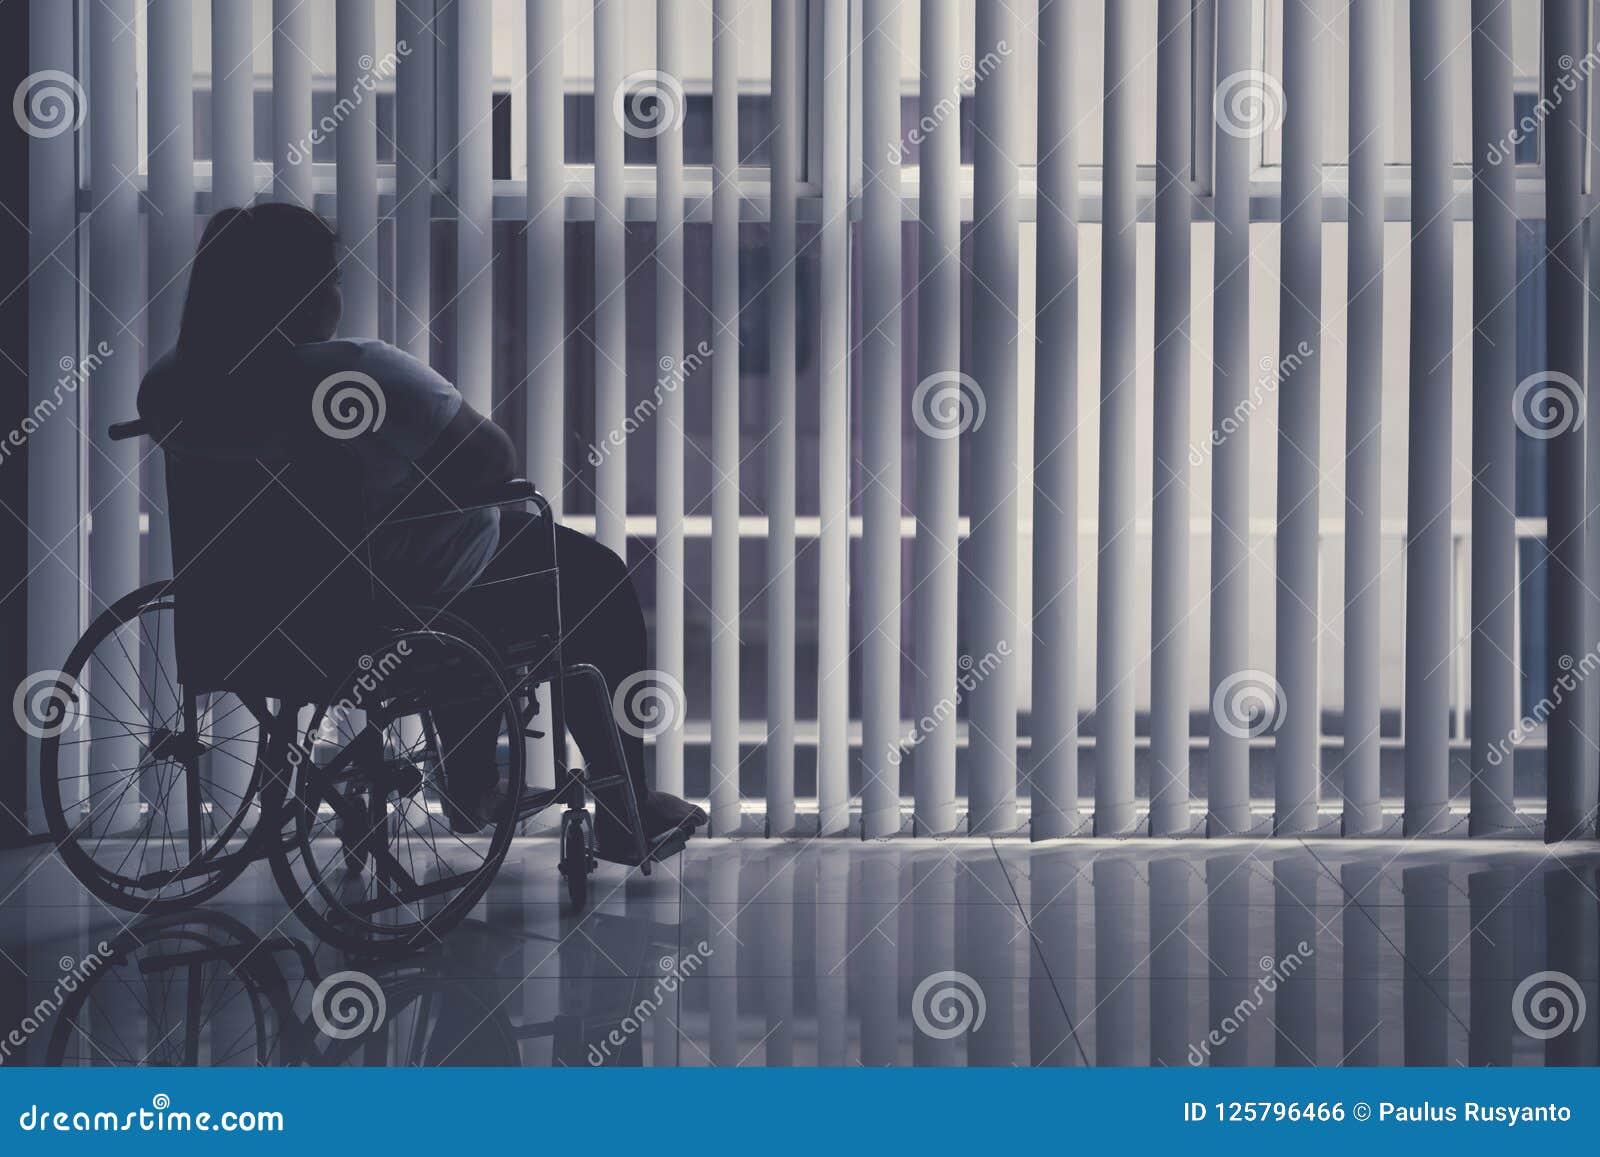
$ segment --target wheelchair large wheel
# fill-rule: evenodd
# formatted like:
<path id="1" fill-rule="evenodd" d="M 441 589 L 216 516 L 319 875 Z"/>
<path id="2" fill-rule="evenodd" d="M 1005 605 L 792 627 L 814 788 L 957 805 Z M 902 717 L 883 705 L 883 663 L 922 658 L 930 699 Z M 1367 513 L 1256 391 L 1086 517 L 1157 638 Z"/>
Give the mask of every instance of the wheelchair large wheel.
<path id="1" fill-rule="evenodd" d="M 520 715 L 488 647 L 462 621 L 440 615 L 433 626 L 395 633 L 359 661 L 324 703 L 314 706 L 300 741 L 291 752 L 292 796 L 283 802 L 291 833 L 273 854 L 274 873 L 295 913 L 319 936 L 352 952 L 378 954 L 419 948 L 436 942 L 471 911 L 492 882 L 515 832 L 526 761 Z"/>
<path id="2" fill-rule="evenodd" d="M 288 1043 L 299 1028 L 291 995 L 271 950 L 243 923 L 223 913 L 199 910 L 139 922 L 112 941 L 108 955 L 83 958 L 74 971 L 84 978 L 55 1016 L 45 1062 L 51 1066 L 152 1066 L 211 1067 L 281 1065 L 293 1061 Z"/>
<path id="3" fill-rule="evenodd" d="M 127 596 L 96 618 L 59 671 L 35 673 L 18 693 L 15 706 L 27 729 L 40 736 L 40 801 L 50 833 L 68 870 L 96 897 L 120 908 L 152 916 L 187 909 L 222 891 L 249 863 L 242 853 L 258 816 L 265 706 L 222 695 L 201 698 L 180 683 L 173 658 L 174 600 L 165 583 L 153 583 Z"/>

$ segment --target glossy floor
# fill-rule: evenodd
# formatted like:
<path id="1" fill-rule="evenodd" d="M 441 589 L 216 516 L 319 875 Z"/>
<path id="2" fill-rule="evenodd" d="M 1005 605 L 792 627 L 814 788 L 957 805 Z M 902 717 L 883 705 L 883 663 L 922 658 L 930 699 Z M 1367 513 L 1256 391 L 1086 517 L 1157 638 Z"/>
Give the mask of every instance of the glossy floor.
<path id="1" fill-rule="evenodd" d="M 5 1062 L 40 1064 L 1010 1065 L 1359 1064 L 1600 1064 L 1600 850 L 1589 844 L 1548 849 L 1531 843 L 1242 842 L 702 841 L 648 880 L 604 867 L 588 913 L 567 910 L 550 840 L 520 841 L 474 919 L 435 950 L 383 966 L 349 959 L 307 938 L 262 869 L 250 872 L 204 911 L 135 925 L 87 895 L 43 850 L 0 857 L 0 967 L 5 968 Z"/>

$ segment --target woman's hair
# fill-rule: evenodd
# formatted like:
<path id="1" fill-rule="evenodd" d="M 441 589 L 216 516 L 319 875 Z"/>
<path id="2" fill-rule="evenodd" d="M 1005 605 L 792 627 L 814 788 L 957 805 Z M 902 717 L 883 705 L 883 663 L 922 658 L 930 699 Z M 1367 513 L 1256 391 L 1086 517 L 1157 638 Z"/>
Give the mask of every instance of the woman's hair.
<path id="1" fill-rule="evenodd" d="M 230 375 L 248 363 L 280 351 L 286 346 L 328 337 L 337 318 L 337 257 L 334 230 L 317 214 L 293 204 L 272 203 L 222 210 L 213 215 L 205 229 L 192 266 L 177 345 L 177 358 L 191 366 Z"/>

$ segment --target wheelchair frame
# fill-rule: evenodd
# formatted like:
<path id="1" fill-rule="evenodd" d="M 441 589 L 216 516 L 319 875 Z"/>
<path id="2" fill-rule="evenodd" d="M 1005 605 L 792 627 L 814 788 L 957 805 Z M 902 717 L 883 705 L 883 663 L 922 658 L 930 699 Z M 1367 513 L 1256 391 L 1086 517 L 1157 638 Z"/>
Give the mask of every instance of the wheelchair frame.
<path id="1" fill-rule="evenodd" d="M 464 504 L 382 521 L 392 525 L 530 501 L 544 527 L 549 566 L 521 577 L 549 580 L 554 604 L 554 633 L 503 645 L 480 645 L 476 633 L 456 634 L 424 628 L 428 634 L 456 642 L 494 666 L 507 699 L 494 709 L 517 721 L 508 740 L 545 737 L 533 724 L 540 713 L 538 683 L 550 683 L 550 724 L 555 767 L 555 786 L 530 792 L 518 775 L 518 798 L 505 804 L 511 829 L 491 863 L 487 859 L 472 875 L 473 899 L 436 936 L 466 916 L 487 890 L 513 837 L 527 820 L 553 806 L 561 805 L 559 864 L 575 911 L 587 902 L 588 876 L 599 864 L 587 794 L 621 787 L 633 844 L 633 858 L 618 861 L 650 875 L 651 863 L 681 851 L 688 835 L 677 831 L 652 845 L 643 829 L 641 808 L 610 704 L 611 692 L 601 671 L 587 663 L 566 664 L 563 652 L 555 518 L 549 504 L 528 480 L 515 479 L 487 488 Z M 206 837 L 201 812 L 201 756 L 206 749 L 199 721 L 198 691 L 184 682 L 181 705 L 183 734 L 150 726 L 134 776 L 143 776 L 146 764 L 157 759 L 183 760 L 190 862 L 171 872 L 146 873 L 134 881 L 135 888 L 157 894 L 140 904 L 97 877 L 78 857 L 94 862 L 74 842 L 78 825 L 69 825 L 61 806 L 49 818 L 68 869 L 92 892 L 126 909 L 149 913 L 187 910 L 221 891 L 249 864 L 269 857 L 286 900 L 296 907 L 303 897 L 291 893 L 292 868 L 285 866 L 297 844 L 297 798 L 286 782 L 290 775 L 312 775 L 310 770 L 286 773 L 282 769 L 298 727 L 300 704 L 281 700 L 275 712 L 265 696 L 231 690 L 258 720 L 258 752 L 237 813 L 218 836 Z M 606 703 L 615 773 L 596 778 L 567 762 L 566 680 L 573 677 Z M 106 619 L 113 617 L 112 631 L 152 609 L 183 619 L 174 579 L 150 583 L 126 596 L 94 620 L 73 651 L 74 658 L 92 641 L 107 637 Z M 324 787 L 351 766 L 358 745 L 355 739 L 326 767 L 306 761 L 324 780 Z M 113 441 L 158 434 L 145 420 L 113 423 L 109 434 Z M 174 899 L 160 899 L 159 890 L 185 878 L 211 878 L 195 891 Z M 258 807 L 257 821 L 236 850 L 225 850 L 243 823 L 253 800 Z M 353 951 L 392 949 L 399 941 L 353 941 L 325 933 Z M 385 786 L 380 800 L 374 780 L 374 803 L 388 809 L 391 789 Z M 56 758 L 41 759 L 41 780 L 51 776 Z M 60 783 L 44 783 L 45 799 L 59 798 Z M 415 885 L 420 896 L 440 884 Z M 276 815 L 266 809 L 275 798 L 281 811 Z M 345 818 L 337 805 L 331 805 L 338 820 Z M 395 631 L 389 637 L 402 638 L 407 632 Z M 80 661 L 87 666 L 92 647 Z M 426 713 L 432 709 L 425 703 L 417 710 Z M 148 843 L 154 818 L 143 839 Z M 174 453 L 163 438 L 163 451 Z M 270 777 L 275 792 L 265 790 Z M 370 721 L 361 734 L 372 732 Z"/>

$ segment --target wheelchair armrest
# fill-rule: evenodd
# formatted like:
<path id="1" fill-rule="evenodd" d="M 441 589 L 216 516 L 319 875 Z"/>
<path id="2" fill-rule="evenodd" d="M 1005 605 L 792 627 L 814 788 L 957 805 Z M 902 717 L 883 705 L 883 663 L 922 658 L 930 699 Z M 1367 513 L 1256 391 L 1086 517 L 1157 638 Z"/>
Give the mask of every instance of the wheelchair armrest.
<path id="1" fill-rule="evenodd" d="M 538 492 L 534 484 L 525 478 L 515 478 L 487 486 L 464 496 L 467 501 L 461 505 L 463 509 L 470 509 L 504 505 L 532 500 L 538 498 Z"/>
<path id="2" fill-rule="evenodd" d="M 521 477 L 491 484 L 463 495 L 458 502 L 442 498 L 440 504 L 434 508 L 418 510 L 409 507 L 404 515 L 382 519 L 386 525 L 397 525 L 533 500 L 542 514 L 549 511 L 548 505 L 531 482 Z"/>
<path id="3" fill-rule="evenodd" d="M 113 441 L 120 441 L 139 437 L 151 432 L 151 427 L 141 418 L 122 422 L 111 423 L 108 429 L 109 438 Z"/>

